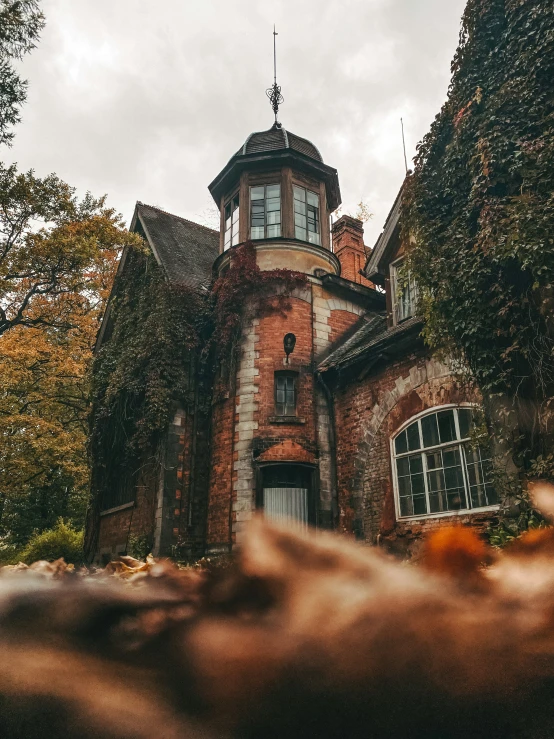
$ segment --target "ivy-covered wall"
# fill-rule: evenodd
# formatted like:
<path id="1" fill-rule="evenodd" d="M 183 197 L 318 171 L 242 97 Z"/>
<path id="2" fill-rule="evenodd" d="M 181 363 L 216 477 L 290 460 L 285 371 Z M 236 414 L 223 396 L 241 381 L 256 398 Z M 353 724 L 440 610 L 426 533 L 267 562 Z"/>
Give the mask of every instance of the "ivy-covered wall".
<path id="1" fill-rule="evenodd" d="M 155 550 L 159 554 L 172 554 L 177 547 L 195 550 L 195 542 L 203 539 L 202 522 L 206 516 L 191 503 L 194 497 L 205 501 L 205 490 L 198 489 L 206 480 L 207 448 L 200 454 L 195 446 L 196 463 L 192 461 L 193 449 L 187 449 L 187 440 L 202 429 L 207 444 L 206 422 L 209 417 L 211 393 L 211 374 L 203 348 L 210 333 L 210 297 L 199 291 L 169 283 L 152 255 L 145 248 L 129 251 L 113 289 L 104 341 L 97 354 L 93 370 L 93 407 L 91 417 L 90 451 L 92 466 L 92 495 L 88 518 L 86 548 L 89 556 L 117 538 L 119 547 Z M 122 544 L 123 517 L 128 518 L 127 533 Z M 135 505 L 122 511 L 121 506 L 134 501 Z M 120 508 L 111 515 L 104 512 L 114 508 Z M 108 538 L 101 542 L 103 531 Z"/>

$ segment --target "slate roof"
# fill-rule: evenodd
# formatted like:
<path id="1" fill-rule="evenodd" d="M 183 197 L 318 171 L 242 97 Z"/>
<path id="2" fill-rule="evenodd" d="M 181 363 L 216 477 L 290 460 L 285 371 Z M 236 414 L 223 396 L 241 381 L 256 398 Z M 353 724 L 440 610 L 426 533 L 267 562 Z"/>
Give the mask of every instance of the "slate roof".
<path id="1" fill-rule="evenodd" d="M 422 324 L 421 318 L 415 317 L 411 318 L 391 328 L 387 328 L 385 315 L 374 315 L 354 334 L 320 363 L 318 370 L 322 372 L 330 369 L 342 367 L 349 365 L 361 359 L 368 352 L 372 350 L 377 353 L 405 334 L 413 333 L 416 337 Z"/>
<path id="2" fill-rule="evenodd" d="M 323 162 L 320 152 L 315 145 L 308 140 L 288 131 L 281 125 L 274 124 L 271 129 L 261 132 L 251 133 L 235 156 L 245 156 L 286 149 L 290 149 L 315 159 L 320 162 Z"/>
<path id="3" fill-rule="evenodd" d="M 138 201 L 133 223 L 139 220 L 156 258 L 165 271 L 169 281 L 193 287 L 200 287 L 210 283 L 212 272 L 212 266 L 219 253 L 219 232 Z"/>

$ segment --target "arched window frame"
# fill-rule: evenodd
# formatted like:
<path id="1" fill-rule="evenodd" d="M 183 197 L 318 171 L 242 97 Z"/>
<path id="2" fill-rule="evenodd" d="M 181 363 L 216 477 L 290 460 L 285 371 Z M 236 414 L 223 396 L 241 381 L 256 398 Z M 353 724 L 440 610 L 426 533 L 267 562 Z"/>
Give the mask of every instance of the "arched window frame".
<path id="1" fill-rule="evenodd" d="M 461 438 L 458 415 L 454 413 L 456 433 L 456 439 L 426 447 L 422 446 L 417 450 L 408 451 L 401 453 L 396 452 L 396 439 L 413 424 L 418 423 L 421 436 L 421 422 L 424 418 L 429 417 L 442 411 L 464 409 L 479 409 L 478 405 L 470 403 L 450 404 L 433 407 L 413 416 L 398 428 L 390 439 L 390 449 L 393 480 L 395 510 L 397 520 L 409 520 L 446 517 L 460 514 L 465 515 L 472 513 L 497 510 L 499 506 L 497 502 L 483 506 L 473 507 L 470 494 L 469 467 L 474 463 L 466 458 L 470 437 Z M 448 451 L 457 447 L 461 453 L 461 468 L 467 507 L 441 511 L 430 511 L 430 481 L 428 475 L 429 471 L 434 472 L 436 468 L 429 469 L 427 465 L 427 455 L 444 450 Z M 402 513 L 401 508 L 399 479 L 397 459 L 410 457 L 420 455 L 422 460 L 422 470 L 426 504 L 426 512 L 421 512 L 409 514 Z M 481 457 L 482 451 L 480 448 L 479 457 L 481 462 L 489 461 L 490 457 Z"/>

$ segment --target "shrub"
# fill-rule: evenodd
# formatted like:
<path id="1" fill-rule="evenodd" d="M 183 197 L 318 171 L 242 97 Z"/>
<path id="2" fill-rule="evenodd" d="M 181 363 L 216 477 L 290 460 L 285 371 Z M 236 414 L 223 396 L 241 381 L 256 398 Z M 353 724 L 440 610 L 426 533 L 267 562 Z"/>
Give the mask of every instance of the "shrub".
<path id="1" fill-rule="evenodd" d="M 60 518 L 54 528 L 33 535 L 21 553 L 21 561 L 27 564 L 31 564 L 38 560 L 52 561 L 63 557 L 67 563 L 78 564 L 83 563 L 83 531 L 76 530 Z"/>

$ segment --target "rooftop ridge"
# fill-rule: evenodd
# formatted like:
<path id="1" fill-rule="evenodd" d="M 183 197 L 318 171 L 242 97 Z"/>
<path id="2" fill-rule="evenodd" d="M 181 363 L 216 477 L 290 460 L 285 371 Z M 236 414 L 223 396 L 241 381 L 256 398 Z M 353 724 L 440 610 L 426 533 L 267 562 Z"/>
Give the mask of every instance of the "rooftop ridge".
<path id="1" fill-rule="evenodd" d="M 188 224 L 205 230 L 211 233 L 219 235 L 219 230 L 213 229 L 209 227 L 190 220 L 178 215 L 169 212 L 161 208 L 137 200 L 136 205 L 146 207 L 169 216 L 180 220 Z"/>

